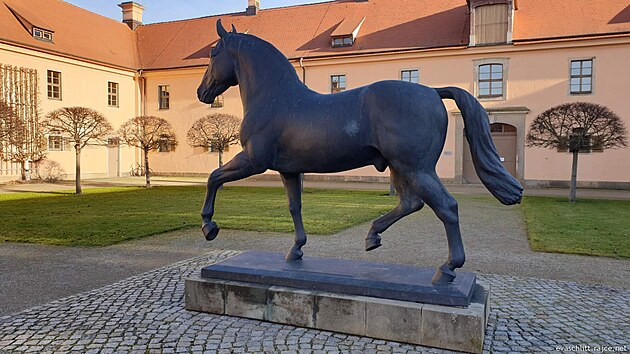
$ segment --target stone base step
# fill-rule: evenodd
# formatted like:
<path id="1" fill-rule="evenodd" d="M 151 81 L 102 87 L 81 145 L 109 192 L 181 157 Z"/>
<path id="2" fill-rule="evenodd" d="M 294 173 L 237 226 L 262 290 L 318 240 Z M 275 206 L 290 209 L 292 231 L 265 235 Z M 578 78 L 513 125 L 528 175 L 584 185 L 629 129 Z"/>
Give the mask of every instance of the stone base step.
<path id="1" fill-rule="evenodd" d="M 470 304 L 466 308 L 344 294 L 235 281 L 193 276 L 185 280 L 185 306 L 187 310 L 247 318 L 284 324 L 434 347 L 473 353 L 482 353 L 486 326 L 490 307 L 489 303 L 490 287 L 477 281 Z"/>

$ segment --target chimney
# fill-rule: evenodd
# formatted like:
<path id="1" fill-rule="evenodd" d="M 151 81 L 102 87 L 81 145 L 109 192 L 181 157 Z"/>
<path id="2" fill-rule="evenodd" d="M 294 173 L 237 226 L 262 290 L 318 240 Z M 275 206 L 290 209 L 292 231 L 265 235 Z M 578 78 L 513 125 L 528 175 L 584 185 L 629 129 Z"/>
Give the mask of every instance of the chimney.
<path id="1" fill-rule="evenodd" d="M 253 15 L 257 15 L 257 14 L 260 9 L 260 0 L 248 0 L 248 6 L 246 10 L 246 15 L 250 16 Z"/>
<path id="2" fill-rule="evenodd" d="M 126 23 L 132 30 L 134 30 L 142 25 L 142 16 L 144 7 L 138 3 L 132 1 L 128 1 L 119 4 L 118 6 L 122 8 L 122 12 L 123 18 L 122 22 Z"/>

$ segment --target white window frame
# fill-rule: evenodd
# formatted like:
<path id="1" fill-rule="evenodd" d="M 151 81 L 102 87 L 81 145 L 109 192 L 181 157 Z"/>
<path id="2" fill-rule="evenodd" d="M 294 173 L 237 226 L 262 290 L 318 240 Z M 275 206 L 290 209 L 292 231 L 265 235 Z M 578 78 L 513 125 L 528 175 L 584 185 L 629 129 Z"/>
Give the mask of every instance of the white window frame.
<path id="1" fill-rule="evenodd" d="M 403 68 L 405 69 L 401 69 L 399 73 L 399 80 L 413 83 L 412 81 L 408 81 L 403 79 L 403 72 L 408 72 L 417 71 L 418 75 L 418 82 L 415 83 L 419 84 L 420 82 L 420 69 L 418 68 Z"/>
<path id="2" fill-rule="evenodd" d="M 474 97 L 481 101 L 504 101 L 508 99 L 508 87 L 509 79 L 508 81 L 509 65 L 509 58 L 486 58 L 482 59 L 473 60 L 473 81 L 474 85 L 473 89 Z M 479 67 L 483 65 L 487 65 L 489 64 L 501 64 L 503 69 L 502 74 L 503 85 L 502 86 L 502 95 L 497 97 L 479 97 Z"/>
<path id="3" fill-rule="evenodd" d="M 596 64 L 596 57 L 576 57 L 574 58 L 568 58 L 568 96 L 580 96 L 591 95 L 595 94 L 595 82 L 596 72 L 595 68 Z M 589 59 L 591 62 L 591 92 L 572 92 L 571 90 L 572 66 L 572 62 L 577 61 L 588 61 Z"/>
<path id="4" fill-rule="evenodd" d="M 61 134 L 57 133 L 52 133 L 48 135 L 48 139 L 47 143 L 48 151 L 64 151 L 65 140 L 63 136 Z M 60 148 L 51 148 L 51 143 L 53 140 L 54 138 L 54 140 L 59 139 L 60 144 Z"/>
<path id="5" fill-rule="evenodd" d="M 330 92 L 331 94 L 335 93 L 339 93 L 344 91 L 347 90 L 348 86 L 348 79 L 346 74 L 344 73 L 341 73 L 337 74 L 332 74 L 331 73 L 329 82 Z M 341 90 L 335 92 L 334 90 L 333 92 L 333 77 L 340 77 L 343 76 L 345 85 Z"/>
<path id="6" fill-rule="evenodd" d="M 171 93 L 170 89 L 170 85 L 164 84 L 160 85 L 158 85 L 158 109 L 161 110 L 165 110 L 170 109 L 170 93 Z M 164 87 L 166 88 L 166 92 L 168 92 L 168 103 L 165 108 L 162 105 L 162 88 Z"/>
<path id="7" fill-rule="evenodd" d="M 119 84 L 116 82 L 108 81 L 107 87 L 108 95 L 108 107 L 112 107 L 117 108 L 119 107 Z M 111 89 L 115 88 L 115 93 L 114 90 Z M 114 105 L 112 102 L 115 101 Z M 114 98 L 114 100 L 111 99 Z"/>
<path id="8" fill-rule="evenodd" d="M 57 100 L 61 101 L 63 97 L 62 92 L 62 73 L 59 71 L 52 70 L 48 69 L 47 72 L 46 83 L 47 81 L 47 98 L 51 100 Z M 59 96 L 57 97 L 51 96 L 50 93 L 52 92 L 51 87 L 58 87 Z M 57 84 L 50 82 L 50 78 L 53 77 L 54 79 L 54 75 L 51 76 L 51 73 L 57 73 L 59 82 Z"/>

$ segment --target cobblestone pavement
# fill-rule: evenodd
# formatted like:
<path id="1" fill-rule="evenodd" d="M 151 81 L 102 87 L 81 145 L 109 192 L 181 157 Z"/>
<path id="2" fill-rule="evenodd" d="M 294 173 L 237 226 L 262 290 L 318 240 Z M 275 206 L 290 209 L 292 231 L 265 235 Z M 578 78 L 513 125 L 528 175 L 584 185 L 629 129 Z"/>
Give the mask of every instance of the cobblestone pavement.
<path id="1" fill-rule="evenodd" d="M 238 253 L 233 251 L 221 251 L 188 260 L 132 277 L 102 288 L 62 299 L 9 316 L 0 317 L 0 352 L 77 353 L 217 353 L 249 352 L 328 353 L 443 353 L 447 351 L 373 339 L 263 322 L 187 311 L 183 308 L 184 279 L 204 266 Z M 630 349 L 630 290 L 560 281 L 498 275 L 480 275 L 479 277 L 492 286 L 492 306 L 485 344 L 486 352 L 552 352 L 561 347 L 569 349 L 573 346 L 616 346 L 623 351 Z"/>

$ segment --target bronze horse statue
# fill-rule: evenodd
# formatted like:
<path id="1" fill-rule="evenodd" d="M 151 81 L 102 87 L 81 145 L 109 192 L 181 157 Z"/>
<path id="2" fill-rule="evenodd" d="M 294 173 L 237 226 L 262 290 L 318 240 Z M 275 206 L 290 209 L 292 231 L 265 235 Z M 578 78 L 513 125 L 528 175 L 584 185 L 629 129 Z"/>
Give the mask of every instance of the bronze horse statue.
<path id="1" fill-rule="evenodd" d="M 286 256 L 287 261 L 302 259 L 302 249 L 307 240 L 301 216 L 301 173 L 333 173 L 370 165 L 383 172 L 389 166 L 392 182 L 400 199 L 397 207 L 373 222 L 365 240 L 366 251 L 373 250 L 381 245 L 380 234 L 397 221 L 428 204 L 445 226 L 449 251 L 447 260 L 434 275 L 433 283 L 448 283 L 455 278 L 455 269 L 464 266 L 465 256 L 459 226 L 457 203 L 438 178 L 435 167 L 444 145 L 447 132 L 447 112 L 441 100 L 445 98 L 454 99 L 465 121 L 465 134 L 469 143 L 476 172 L 487 189 L 503 204 L 510 205 L 521 202 L 522 186 L 502 165 L 491 137 L 487 114 L 477 100 L 467 92 L 456 87 L 432 88 L 409 82 L 388 80 L 334 94 L 320 94 L 309 89 L 299 78 L 294 68 L 283 54 L 269 43 L 252 35 L 240 33 L 232 26 L 232 32 L 227 32 L 218 19 L 217 30 L 220 39 L 212 50 L 210 63 L 197 92 L 199 100 L 208 104 L 232 86 L 239 85 L 244 112 L 240 135 L 242 150 L 230 161 L 210 174 L 202 214 L 202 230 L 207 240 L 217 237 L 220 228 L 212 220 L 217 189 L 226 182 L 239 180 L 271 169 L 279 172 L 288 195 L 289 208 L 295 227 L 295 243 Z"/>

